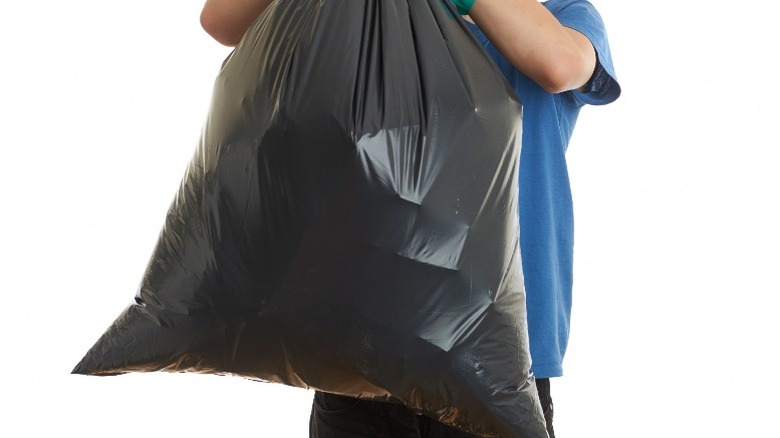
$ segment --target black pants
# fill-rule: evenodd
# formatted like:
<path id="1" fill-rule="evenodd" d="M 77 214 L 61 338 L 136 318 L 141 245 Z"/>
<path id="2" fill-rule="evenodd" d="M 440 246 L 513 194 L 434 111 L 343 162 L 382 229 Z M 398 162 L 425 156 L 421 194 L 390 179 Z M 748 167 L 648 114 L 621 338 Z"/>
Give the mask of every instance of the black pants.
<path id="1" fill-rule="evenodd" d="M 402 405 L 359 399 L 319 392 L 315 392 L 310 421 L 310 438 L 473 438 L 473 435 L 442 424 L 425 416 L 419 415 Z M 550 379 L 536 379 L 537 388 L 544 412 L 550 438 L 554 438 L 552 423 L 553 415 L 553 407 L 550 395 Z"/>

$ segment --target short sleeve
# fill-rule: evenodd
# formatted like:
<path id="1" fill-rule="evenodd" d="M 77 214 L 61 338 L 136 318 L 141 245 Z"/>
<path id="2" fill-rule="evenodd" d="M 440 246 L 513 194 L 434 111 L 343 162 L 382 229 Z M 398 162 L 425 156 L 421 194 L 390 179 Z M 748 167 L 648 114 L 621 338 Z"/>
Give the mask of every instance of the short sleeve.
<path id="1" fill-rule="evenodd" d="M 591 42 L 595 49 L 597 57 L 597 66 L 589 83 L 590 87 L 583 92 L 575 91 L 573 93 L 577 99 L 587 104 L 600 105 L 611 103 L 619 97 L 621 89 L 616 77 L 605 27 L 601 16 L 592 4 L 586 0 L 549 0 L 543 4 L 559 21 L 563 25 L 584 34 Z"/>

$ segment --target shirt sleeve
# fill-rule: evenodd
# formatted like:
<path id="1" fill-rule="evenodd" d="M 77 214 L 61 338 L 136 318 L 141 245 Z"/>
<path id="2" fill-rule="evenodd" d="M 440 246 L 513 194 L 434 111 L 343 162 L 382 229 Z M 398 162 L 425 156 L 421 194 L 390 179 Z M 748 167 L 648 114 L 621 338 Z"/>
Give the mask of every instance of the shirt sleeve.
<path id="1" fill-rule="evenodd" d="M 578 31 L 587 37 L 593 45 L 597 55 L 597 65 L 591 78 L 583 91 L 573 91 L 574 96 L 583 103 L 595 105 L 602 105 L 610 103 L 617 99 L 622 91 L 616 78 L 605 27 L 601 16 L 592 4 L 586 0 L 549 0 L 543 4 L 559 21 L 562 25 Z"/>

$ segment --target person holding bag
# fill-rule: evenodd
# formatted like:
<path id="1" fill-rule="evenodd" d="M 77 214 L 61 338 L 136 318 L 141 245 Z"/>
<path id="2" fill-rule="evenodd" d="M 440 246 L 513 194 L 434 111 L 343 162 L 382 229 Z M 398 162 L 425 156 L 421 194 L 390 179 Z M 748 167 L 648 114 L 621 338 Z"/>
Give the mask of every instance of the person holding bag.
<path id="1" fill-rule="evenodd" d="M 572 301 L 573 227 L 573 208 L 565 154 L 580 110 L 585 104 L 600 105 L 611 103 L 619 97 L 621 91 L 615 75 L 604 23 L 595 7 L 588 0 L 451 0 L 457 11 L 500 69 L 523 105 L 522 132 L 519 185 L 520 246 L 526 294 L 527 316 L 532 366 L 550 437 L 554 437 L 552 400 L 550 394 L 550 379 L 563 376 L 562 364 L 568 342 Z M 314 399 L 310 424 L 310 436 L 316 438 L 355 436 L 431 437 L 463 437 L 471 435 L 420 415 L 400 405 L 317 392 Z M 201 25 L 215 40 L 227 46 L 237 45 L 247 28 L 270 4 L 272 0 L 206 0 L 201 17 Z"/>

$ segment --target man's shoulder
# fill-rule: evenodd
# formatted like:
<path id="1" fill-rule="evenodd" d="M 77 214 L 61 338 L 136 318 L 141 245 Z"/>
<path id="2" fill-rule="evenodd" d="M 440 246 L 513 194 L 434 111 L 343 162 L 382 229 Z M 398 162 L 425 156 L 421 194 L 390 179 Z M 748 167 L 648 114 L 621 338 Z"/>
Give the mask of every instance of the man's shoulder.
<path id="1" fill-rule="evenodd" d="M 587 0 L 548 0 L 541 3 L 554 14 L 559 13 L 563 11 L 575 9 L 581 9 L 597 11 L 596 10 L 595 6 Z"/>
<path id="2" fill-rule="evenodd" d="M 591 42 L 596 50 L 599 67 L 596 71 L 597 75 L 592 78 L 591 85 L 595 91 L 588 93 L 575 93 L 584 103 L 595 104 L 604 104 L 612 102 L 620 96 L 620 87 L 616 79 L 612 62 L 611 52 L 604 23 L 601 16 L 594 6 L 587 0 L 547 0 L 544 5 L 558 20 L 562 25 L 576 30 L 585 35 Z"/>

